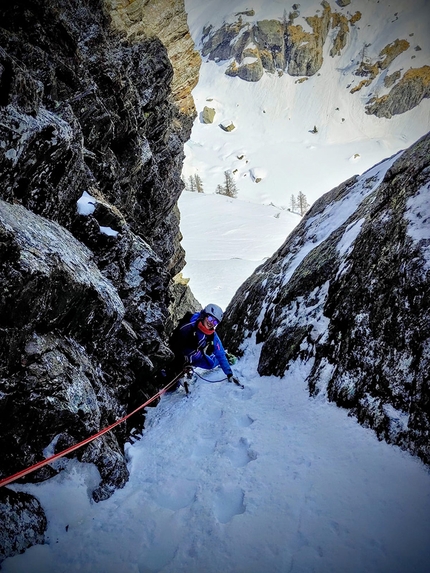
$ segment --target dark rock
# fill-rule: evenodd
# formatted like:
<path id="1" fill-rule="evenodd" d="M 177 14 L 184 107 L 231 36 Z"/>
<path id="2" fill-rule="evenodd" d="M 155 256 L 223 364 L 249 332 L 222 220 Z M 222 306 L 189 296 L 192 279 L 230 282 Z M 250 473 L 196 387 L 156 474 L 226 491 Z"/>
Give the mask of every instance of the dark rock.
<path id="1" fill-rule="evenodd" d="M 311 395 L 321 394 L 350 410 L 361 423 L 373 428 L 379 437 L 409 450 L 430 465 L 430 386 L 430 362 L 428 349 L 430 330 L 429 218 L 425 199 L 430 180 L 430 133 L 395 160 L 389 160 L 358 177 L 353 178 L 319 199 L 280 249 L 244 283 L 228 306 L 220 331 L 229 350 L 236 354 L 243 353 L 253 335 L 261 347 L 258 369 L 260 374 L 283 376 L 294 360 L 309 361 L 308 385 Z M 412 212 L 411 201 L 421 193 L 423 207 Z M 418 230 L 416 236 L 408 229 L 412 217 Z"/>
<path id="2" fill-rule="evenodd" d="M 44 513 L 37 499 L 30 495 L 22 492 L 15 492 L 4 488 L 0 488 L 0 562 L 7 557 L 23 552 L 28 548 L 36 544 L 42 544 L 44 540 L 44 534 L 47 528 L 47 521 Z"/>
<path id="3" fill-rule="evenodd" d="M 178 198 L 183 188 L 181 177 L 184 143 L 190 135 L 192 117 L 182 114 L 171 98 L 172 67 L 164 47 L 158 39 L 133 42 L 111 29 L 100 0 L 31 0 L 0 5 L 0 169 L 3 177 L 0 192 L 0 414 L 0 476 L 4 478 L 45 458 L 46 448 L 61 451 L 98 432 L 141 404 L 145 395 L 156 394 L 156 373 L 172 356 L 165 342 L 177 314 L 172 279 L 186 264 L 180 243 Z M 125 423 L 71 455 L 96 464 L 102 480 L 92 493 L 96 502 L 104 499 L 129 479 L 123 450 L 130 426 Z M 23 481 L 44 481 L 62 469 L 60 464 L 28 474 Z M 86 216 L 77 212 L 77 202 L 86 190 L 94 199 L 94 211 Z M 6 538 L 1 548 L 5 556 L 25 548 L 25 540 L 12 547 Z M 41 526 L 37 537 L 30 522 L 23 539 L 39 542 L 44 533 Z M 41 524 L 39 504 L 29 503 L 26 509 Z M 183 288 L 181 310 L 193 301 Z M 129 423 L 142 427 L 143 416 L 135 416 Z M 3 510 L 14 514 L 12 503 Z"/>
<path id="4" fill-rule="evenodd" d="M 240 47 L 236 46 L 234 40 L 244 28 L 248 28 L 247 24 L 242 24 L 241 20 L 232 24 L 226 23 L 218 30 L 213 30 L 212 26 L 204 30 L 202 41 L 203 44 L 201 52 L 203 57 L 207 57 L 211 60 L 217 61 L 222 60 L 227 60 L 234 56 L 240 59 L 241 53 Z M 243 41 L 238 42 L 243 49 Z"/>

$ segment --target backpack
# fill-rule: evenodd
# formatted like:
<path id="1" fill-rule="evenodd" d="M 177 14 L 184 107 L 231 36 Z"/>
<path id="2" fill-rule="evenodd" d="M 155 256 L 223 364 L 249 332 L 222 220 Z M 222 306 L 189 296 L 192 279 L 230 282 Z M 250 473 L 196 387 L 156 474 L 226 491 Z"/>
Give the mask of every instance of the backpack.
<path id="1" fill-rule="evenodd" d="M 169 341 L 169 346 L 176 356 L 179 347 L 180 333 L 180 329 L 185 325 L 189 323 L 194 313 L 187 311 L 183 317 L 179 321 L 177 325 L 170 336 Z"/>
<path id="2" fill-rule="evenodd" d="M 182 327 L 190 323 L 190 321 L 194 313 L 187 311 L 183 317 L 182 317 L 173 331 L 169 339 L 169 345 L 170 349 L 174 352 L 176 357 L 180 353 L 182 338 L 181 332 L 180 331 Z M 206 337 L 209 345 L 210 346 L 205 349 L 206 353 L 209 349 L 211 351 L 207 353 L 213 353 L 213 344 L 214 334 L 213 334 Z M 195 332 L 193 336 L 196 336 Z"/>

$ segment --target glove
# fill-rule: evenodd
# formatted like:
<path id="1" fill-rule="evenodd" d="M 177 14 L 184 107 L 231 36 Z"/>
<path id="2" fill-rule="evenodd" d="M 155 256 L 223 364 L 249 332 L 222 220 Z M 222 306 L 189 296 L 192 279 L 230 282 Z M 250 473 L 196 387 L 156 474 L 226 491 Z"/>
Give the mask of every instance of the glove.
<path id="1" fill-rule="evenodd" d="M 237 357 L 230 353 L 226 352 L 226 356 L 229 364 L 232 365 L 236 363 L 237 361 Z"/>
<path id="2" fill-rule="evenodd" d="M 231 382 L 232 382 L 242 388 L 244 388 L 244 387 L 236 377 L 232 374 L 228 376 L 228 381 Z"/>

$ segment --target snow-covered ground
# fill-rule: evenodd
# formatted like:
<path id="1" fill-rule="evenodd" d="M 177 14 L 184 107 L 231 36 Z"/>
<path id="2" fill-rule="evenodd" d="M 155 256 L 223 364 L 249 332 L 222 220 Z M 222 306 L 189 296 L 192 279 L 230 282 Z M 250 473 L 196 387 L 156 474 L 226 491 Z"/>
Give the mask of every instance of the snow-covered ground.
<path id="1" fill-rule="evenodd" d="M 212 384 L 198 379 L 187 398 L 182 390 L 162 398 L 158 406 L 147 410 L 147 423 L 141 439 L 127 447 L 131 480 L 108 500 L 95 505 L 91 500 L 91 490 L 99 483 L 97 468 L 71 460 L 59 476 L 39 485 L 7 486 L 37 495 L 49 519 L 48 542 L 2 562 L 3 573 L 298 573 L 428 573 L 430 560 L 430 476 L 428 468 L 407 453 L 377 440 L 373 432 L 358 425 L 346 412 L 320 398 L 309 399 L 304 382 L 311 364 L 297 364 L 281 379 L 256 374 L 258 347 L 250 347 L 248 354 L 233 367 L 245 386 L 244 391 L 224 381 Z M 187 150 L 184 175 L 200 174 L 207 194 L 184 193 L 180 201 L 187 265 L 183 273 L 191 278 L 190 286 L 202 304 L 211 301 L 225 307 L 240 284 L 264 258 L 274 253 L 300 218 L 275 206 L 288 208 L 290 196 L 304 191 L 310 202 L 355 173 L 360 173 L 410 144 L 429 129 L 430 100 L 424 100 L 419 109 L 386 121 L 364 115 L 360 94 L 350 95 L 341 69 L 362 50 L 364 36 L 355 35 L 342 60 L 326 58 L 321 74 L 297 85 L 294 78 L 265 76 L 257 85 L 224 76 L 225 64 L 204 63 L 194 95 L 199 113 L 207 103 L 218 111 L 214 125 L 203 125 L 197 118 Z M 256 10 L 256 19 L 282 17 L 285 2 L 258 0 L 251 5 L 241 0 L 185 0 L 192 34 L 198 41 L 203 25 L 211 21 L 217 27 L 227 15 L 251 7 Z M 408 65 L 418 67 L 429 52 L 428 13 L 422 0 L 411 3 L 394 0 L 389 5 L 422 48 Z M 348 9 L 366 14 L 360 29 L 371 29 L 374 52 L 401 35 L 395 19 L 376 20 L 375 12 L 387 3 L 354 0 Z M 238 200 L 211 195 L 227 169 L 237 169 Z M 223 120 L 232 120 L 238 128 L 229 134 L 217 126 Z M 205 377 L 220 381 L 222 373 L 216 371 Z M 263 178 L 258 184 L 251 180 L 253 174 Z M 321 5 L 312 2 L 312 15 Z M 410 16 L 416 8 L 423 17 Z M 317 124 L 319 134 L 308 133 Z M 311 5 L 302 0 L 302 10 Z"/>
<path id="2" fill-rule="evenodd" d="M 34 494 L 45 508 L 49 523 L 46 545 L 36 546 L 3 562 L 2 573 L 261 573 L 428 573 L 430 560 L 430 471 L 418 459 L 377 439 L 373 431 L 359 426 L 354 418 L 321 397 L 309 398 L 304 382 L 312 363 L 296 363 L 283 379 L 257 376 L 258 348 L 251 344 L 245 357 L 232 368 L 245 386 L 243 390 L 223 380 L 223 372 L 199 373 L 216 384 L 197 378 L 187 398 L 183 390 L 163 396 L 157 407 L 147 409 L 147 424 L 140 439 L 126 447 L 131 480 L 108 500 L 97 504 L 91 501 L 91 492 L 101 479 L 95 466 L 71 460 L 59 476 L 39 485 L 8 486 Z M 187 203 L 195 235 L 191 251 L 195 261 L 203 261 L 197 291 L 206 301 L 225 302 L 243 270 L 238 261 L 252 266 L 269 254 L 271 248 L 294 221 L 295 214 L 224 197 L 188 193 L 180 200 Z M 424 190 L 411 205 L 410 234 L 421 239 L 422 220 L 413 218 L 427 196 Z M 214 242 L 212 229 L 204 223 L 207 212 L 213 215 L 219 238 Z M 325 224 L 338 225 L 342 212 Z M 242 257 L 228 262 L 230 253 Z"/>
<path id="3" fill-rule="evenodd" d="M 70 461 L 65 472 L 41 485 L 12 486 L 35 494 L 45 507 L 49 521 L 48 542 L 3 562 L 3 573 L 78 573 L 289 573 L 427 573 L 430 561 L 430 472 L 417 460 L 397 448 L 378 441 L 373 432 L 358 425 L 345 411 L 318 399 L 309 399 L 303 383 L 307 367 L 299 363 L 282 379 L 256 376 L 256 356 L 251 354 L 236 365 L 235 372 L 247 387 L 243 390 L 227 382 L 211 383 L 198 379 L 187 398 L 182 389 L 163 397 L 158 407 L 148 410 L 147 426 L 140 440 L 127 447 L 131 480 L 104 503 L 91 503 L 90 490 L 97 484 L 98 473 L 93 466 Z M 220 381 L 223 373 L 215 371 L 205 377 Z"/>
<path id="4" fill-rule="evenodd" d="M 238 288 L 251 273 L 283 243 L 286 237 L 294 228 L 300 220 L 300 215 L 269 205 L 261 205 L 219 195 L 183 192 L 178 205 L 181 211 L 181 228 L 184 236 L 182 244 L 186 252 L 187 263 L 183 274 L 190 278 L 189 285 L 193 293 L 203 306 L 212 301 L 225 309 Z"/>

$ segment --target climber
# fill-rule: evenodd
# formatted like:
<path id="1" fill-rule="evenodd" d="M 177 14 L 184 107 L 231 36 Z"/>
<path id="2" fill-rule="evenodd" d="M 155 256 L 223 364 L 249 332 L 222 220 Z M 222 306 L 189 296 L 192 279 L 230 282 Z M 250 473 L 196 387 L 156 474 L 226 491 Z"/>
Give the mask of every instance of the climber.
<path id="1" fill-rule="evenodd" d="M 197 367 L 210 370 L 220 366 L 229 381 L 241 386 L 240 382 L 234 377 L 230 364 L 235 362 L 236 358 L 225 351 L 220 338 L 215 331 L 223 316 L 223 311 L 218 305 L 210 303 L 201 311 L 193 314 L 187 313 L 180 322 L 170 338 L 169 345 L 175 356 L 174 360 L 166 372 L 166 376 L 178 374 L 186 367 Z"/>

